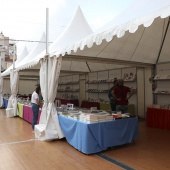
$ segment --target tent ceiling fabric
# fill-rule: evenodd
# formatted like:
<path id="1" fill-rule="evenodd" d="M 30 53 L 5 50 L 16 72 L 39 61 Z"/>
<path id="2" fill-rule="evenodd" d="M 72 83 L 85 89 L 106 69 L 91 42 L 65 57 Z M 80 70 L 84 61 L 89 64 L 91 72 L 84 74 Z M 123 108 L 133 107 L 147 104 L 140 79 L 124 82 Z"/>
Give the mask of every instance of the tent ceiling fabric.
<path id="1" fill-rule="evenodd" d="M 164 19 L 157 18 L 153 24 L 149 27 L 147 29 L 142 26 L 140 26 L 138 30 L 134 33 L 132 34 L 128 32 L 121 38 L 114 37 L 111 42 L 106 42 L 105 40 L 99 45 L 94 44 L 92 48 L 85 47 L 83 51 L 79 50 L 76 53 L 72 52 L 71 55 L 80 56 L 87 56 L 96 57 L 96 60 L 100 58 L 113 59 L 115 59 L 125 61 L 131 61 L 145 63 L 151 64 L 155 64 L 157 59 L 162 40 L 164 32 L 164 28 L 167 24 Z M 166 43 L 165 41 L 164 46 L 168 46 L 169 40 L 170 39 L 166 38 Z M 166 48 L 167 51 L 170 48 Z"/>

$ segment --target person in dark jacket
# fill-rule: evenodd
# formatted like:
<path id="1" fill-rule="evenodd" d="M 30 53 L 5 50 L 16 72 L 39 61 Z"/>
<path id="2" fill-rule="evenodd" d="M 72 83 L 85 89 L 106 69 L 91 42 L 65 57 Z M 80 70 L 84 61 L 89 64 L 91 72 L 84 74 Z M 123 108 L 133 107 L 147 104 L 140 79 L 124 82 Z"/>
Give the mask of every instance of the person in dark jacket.
<path id="1" fill-rule="evenodd" d="M 112 96 L 112 92 L 115 86 L 118 86 L 118 80 L 119 79 L 115 78 L 113 84 L 113 85 L 109 90 L 108 96 L 110 100 L 110 104 L 111 108 L 112 111 L 116 111 L 116 98 L 115 98 Z"/>
<path id="2" fill-rule="evenodd" d="M 124 82 L 123 79 L 120 79 L 119 81 L 119 85 L 113 88 L 115 89 L 112 90 L 112 94 L 113 98 L 115 98 L 117 103 L 116 107 L 116 111 L 121 111 L 123 113 L 128 113 L 128 101 L 133 94 L 134 94 L 134 90 L 133 89 L 126 86 L 124 86 Z"/>

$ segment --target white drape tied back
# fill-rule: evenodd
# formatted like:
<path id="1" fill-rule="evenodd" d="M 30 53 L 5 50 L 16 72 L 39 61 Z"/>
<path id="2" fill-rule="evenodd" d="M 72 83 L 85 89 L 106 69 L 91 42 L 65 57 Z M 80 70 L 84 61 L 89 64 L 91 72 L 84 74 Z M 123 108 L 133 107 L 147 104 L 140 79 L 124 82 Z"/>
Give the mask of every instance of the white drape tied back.
<path id="1" fill-rule="evenodd" d="M 45 75 L 46 77 L 45 71 L 46 73 L 46 60 L 44 59 L 43 58 L 40 62 L 41 66 L 40 71 L 40 80 L 41 92 L 43 99 L 45 99 L 46 99 L 46 94 L 45 89 L 46 89 L 45 85 L 46 83 L 46 79 Z M 47 104 L 45 102 L 45 100 L 44 100 L 44 104 L 43 105 L 41 114 L 39 124 L 46 124 L 47 119 L 46 110 Z"/>
<path id="2" fill-rule="evenodd" d="M 14 110 L 14 116 L 17 116 L 18 112 L 17 114 L 17 98 L 16 98 L 18 91 L 18 86 L 19 76 L 18 71 L 14 70 L 11 70 L 10 75 L 10 81 L 11 95 L 8 101 L 8 105 L 7 108 L 13 108 Z"/>
<path id="3" fill-rule="evenodd" d="M 46 112 L 45 106 L 43 106 L 39 125 L 34 126 L 36 127 L 35 133 L 36 137 L 42 140 L 60 139 L 64 137 L 64 135 L 59 124 L 58 116 L 55 105 L 54 106 L 54 101 L 57 93 L 58 83 L 60 73 L 62 58 L 62 56 L 57 57 L 59 58 L 53 57 L 49 58 L 48 65 L 48 82 L 46 82 L 45 75 L 45 66 L 46 68 L 45 60 L 41 60 L 40 79 L 40 84 L 42 91 L 43 98 L 47 97 L 46 96 L 45 89 L 45 83 L 48 83 L 48 102 L 47 115 Z"/>

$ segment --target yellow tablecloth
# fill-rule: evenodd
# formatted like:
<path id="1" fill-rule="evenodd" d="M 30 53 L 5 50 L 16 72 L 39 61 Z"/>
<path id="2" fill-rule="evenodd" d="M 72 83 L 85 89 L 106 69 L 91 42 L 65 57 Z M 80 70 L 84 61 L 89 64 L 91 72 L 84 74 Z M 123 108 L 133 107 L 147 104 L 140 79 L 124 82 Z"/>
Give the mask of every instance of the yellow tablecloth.
<path id="1" fill-rule="evenodd" d="M 17 105 L 18 109 L 18 113 L 19 117 L 23 118 L 23 108 L 24 104 L 18 103 Z"/>

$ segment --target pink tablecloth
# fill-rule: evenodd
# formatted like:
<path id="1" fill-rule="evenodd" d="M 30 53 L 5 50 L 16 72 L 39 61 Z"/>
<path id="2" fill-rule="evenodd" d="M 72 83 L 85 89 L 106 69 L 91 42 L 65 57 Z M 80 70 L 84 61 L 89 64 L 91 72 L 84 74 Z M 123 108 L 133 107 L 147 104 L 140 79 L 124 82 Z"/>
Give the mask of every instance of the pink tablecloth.
<path id="1" fill-rule="evenodd" d="M 24 105 L 23 108 L 23 119 L 30 123 L 32 123 L 33 115 L 32 108 L 29 106 Z M 39 110 L 38 120 L 37 123 L 39 123 L 40 116 L 41 114 L 41 110 Z"/>

